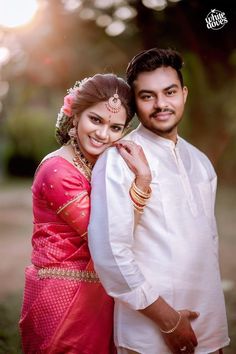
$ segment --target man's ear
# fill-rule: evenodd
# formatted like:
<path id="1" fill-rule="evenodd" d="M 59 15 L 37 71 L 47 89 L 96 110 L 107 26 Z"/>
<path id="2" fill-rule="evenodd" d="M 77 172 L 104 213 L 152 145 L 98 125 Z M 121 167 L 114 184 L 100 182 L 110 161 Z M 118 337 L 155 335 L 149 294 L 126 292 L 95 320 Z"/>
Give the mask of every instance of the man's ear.
<path id="1" fill-rule="evenodd" d="M 188 94 L 188 90 L 187 86 L 184 86 L 183 88 L 184 102 L 185 103 L 187 99 Z"/>

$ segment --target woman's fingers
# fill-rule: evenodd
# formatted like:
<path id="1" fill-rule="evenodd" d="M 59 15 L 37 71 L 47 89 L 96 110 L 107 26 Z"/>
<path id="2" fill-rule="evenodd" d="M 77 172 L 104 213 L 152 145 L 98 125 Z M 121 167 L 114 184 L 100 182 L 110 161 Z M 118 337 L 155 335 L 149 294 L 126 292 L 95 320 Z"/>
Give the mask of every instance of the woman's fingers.
<path id="1" fill-rule="evenodd" d="M 133 142 L 129 141 L 120 141 L 116 143 L 115 146 L 119 148 L 122 147 L 128 151 L 130 153 L 134 153 L 136 151 L 140 151 L 140 148 L 142 148 Z"/>
<path id="2" fill-rule="evenodd" d="M 118 149 L 121 156 L 127 161 L 131 162 L 132 160 L 132 156 L 129 150 L 123 146 L 122 145 L 118 145 L 118 147 L 116 144 L 117 149 Z"/>
<path id="3" fill-rule="evenodd" d="M 127 140 L 120 140 L 114 144 L 117 148 L 120 154 L 123 158 L 131 170 L 136 176 L 136 177 L 140 176 L 140 178 L 151 181 L 151 173 L 149 165 L 145 155 L 141 146 L 131 141 Z"/>

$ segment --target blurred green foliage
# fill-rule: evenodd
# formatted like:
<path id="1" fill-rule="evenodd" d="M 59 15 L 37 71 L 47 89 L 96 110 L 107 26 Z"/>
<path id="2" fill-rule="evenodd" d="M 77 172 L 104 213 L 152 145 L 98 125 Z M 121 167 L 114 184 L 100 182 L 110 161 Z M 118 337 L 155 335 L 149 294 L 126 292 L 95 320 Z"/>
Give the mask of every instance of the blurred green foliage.
<path id="1" fill-rule="evenodd" d="M 18 327 L 18 323 L 20 315 L 21 304 L 22 300 L 21 296 L 18 294 L 9 295 L 9 296 L 0 302 L 0 354 L 18 354 L 22 353 L 21 348 L 21 342 Z"/>
<path id="2" fill-rule="evenodd" d="M 46 154 L 57 147 L 54 137 L 56 114 L 55 110 L 57 98 L 56 92 L 52 95 L 48 95 L 44 89 L 36 89 L 29 85 L 26 86 L 19 83 L 11 91 L 11 101 L 15 103 L 8 108 L 8 117 L 4 126 L 4 135 L 7 137 L 3 157 L 8 171 L 14 175 L 20 175 L 24 176 L 31 175 L 39 162 Z"/>
<path id="3" fill-rule="evenodd" d="M 208 71 L 208 67 L 203 64 L 199 56 L 193 53 L 186 53 L 184 57 L 186 62 L 185 73 L 185 82 L 189 89 L 189 94 L 186 106 L 186 118 L 184 122 L 184 135 L 194 144 L 207 153 L 207 154 L 223 178 L 233 181 L 236 168 L 236 147 L 235 143 L 236 133 L 236 107 L 235 103 L 236 91 L 236 85 L 234 80 L 229 80 L 223 67 L 216 65 L 215 74 Z"/>

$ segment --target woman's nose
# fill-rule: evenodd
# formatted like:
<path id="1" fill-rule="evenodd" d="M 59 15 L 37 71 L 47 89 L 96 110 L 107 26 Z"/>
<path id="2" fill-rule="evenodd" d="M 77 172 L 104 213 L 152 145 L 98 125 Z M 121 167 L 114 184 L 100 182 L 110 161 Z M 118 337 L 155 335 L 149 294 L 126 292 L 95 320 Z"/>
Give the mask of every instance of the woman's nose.
<path id="1" fill-rule="evenodd" d="M 104 126 L 103 127 L 99 127 L 96 131 L 96 135 L 100 138 L 103 139 L 107 139 L 108 137 L 108 127 Z"/>

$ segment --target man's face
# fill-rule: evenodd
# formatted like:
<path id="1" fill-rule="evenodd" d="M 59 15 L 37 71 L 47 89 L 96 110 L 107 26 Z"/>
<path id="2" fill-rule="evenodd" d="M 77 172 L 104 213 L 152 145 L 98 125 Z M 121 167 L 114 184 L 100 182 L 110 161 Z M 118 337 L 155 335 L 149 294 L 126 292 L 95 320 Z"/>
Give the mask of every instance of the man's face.
<path id="1" fill-rule="evenodd" d="M 137 113 L 141 122 L 146 128 L 160 136 L 170 139 L 176 142 L 177 130 L 177 126 L 181 120 L 183 114 L 185 102 L 187 97 L 187 87 L 182 88 L 176 71 L 170 67 L 160 67 L 153 71 L 140 73 L 134 83 L 134 89 L 137 111 Z"/>

